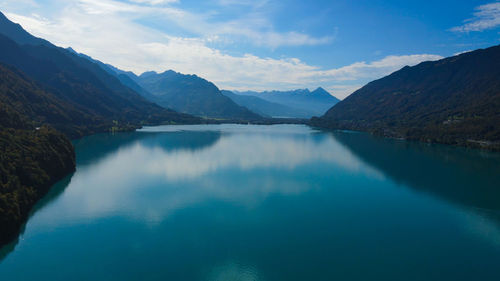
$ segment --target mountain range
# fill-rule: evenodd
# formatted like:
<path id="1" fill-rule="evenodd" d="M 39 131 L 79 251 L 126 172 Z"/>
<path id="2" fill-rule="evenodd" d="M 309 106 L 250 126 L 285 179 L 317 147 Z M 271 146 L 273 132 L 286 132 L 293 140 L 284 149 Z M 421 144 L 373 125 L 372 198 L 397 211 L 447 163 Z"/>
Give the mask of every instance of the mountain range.
<path id="1" fill-rule="evenodd" d="M 424 62 L 412 67 L 408 66 L 381 79 L 371 82 L 331 108 L 322 118 L 312 118 L 311 123 L 316 126 L 339 129 L 367 131 L 391 137 L 459 145 L 486 147 L 496 149 L 500 148 L 500 45 L 469 52 L 437 61 Z"/>
<path id="2" fill-rule="evenodd" d="M 262 118 L 262 117 L 246 108 L 237 104 L 229 98 L 223 95 L 219 89 L 213 83 L 206 80 L 195 75 L 186 75 L 170 70 L 161 73 L 157 73 L 153 71 L 146 72 L 138 76 L 128 73 L 129 77 L 144 89 L 151 94 L 144 96 L 162 106 L 173 109 L 179 112 L 187 113 L 202 117 L 237 120 L 257 120 Z"/>
<path id="3" fill-rule="evenodd" d="M 246 108 L 239 105 L 222 94 L 220 90 L 212 83 L 196 75 L 191 75 L 183 74 L 170 70 L 160 73 L 152 71 L 146 72 L 138 76 L 132 72 L 122 70 L 113 66 L 94 59 L 84 54 L 80 54 L 68 47 L 68 50 L 98 65 L 109 74 L 114 76 L 124 85 L 133 90 L 148 100 L 162 106 L 176 111 L 206 118 L 240 121 L 244 120 L 248 121 L 262 119 L 262 117 Z"/>
<path id="4" fill-rule="evenodd" d="M 82 121 L 70 122 L 76 128 L 71 132 L 67 131 L 68 136 L 75 137 L 108 129 L 116 125 L 125 127 L 159 123 L 176 122 L 201 122 L 198 118 L 169 110 L 147 100 L 133 90 L 123 84 L 115 77 L 109 74 L 98 65 L 65 49 L 57 47 L 42 39 L 37 38 L 24 31 L 20 26 L 9 21 L 5 16 L 0 14 L 0 63 L 13 67 L 30 77 L 45 90 L 74 108 L 81 112 Z"/>
<path id="5" fill-rule="evenodd" d="M 253 96 L 274 104 L 279 104 L 286 107 L 288 111 L 280 111 L 281 114 L 292 114 L 290 115 L 271 114 L 265 108 L 255 107 L 255 111 L 264 111 L 267 115 L 285 117 L 306 118 L 310 118 L 314 116 L 321 116 L 330 108 L 339 102 L 339 99 L 333 96 L 321 87 L 320 87 L 311 92 L 309 89 L 301 89 L 290 91 L 266 91 L 262 92 L 248 91 L 241 92 L 235 91 L 232 93 L 241 96 Z M 251 102 L 247 102 L 248 99 L 238 98 L 242 105 L 251 106 Z"/>
<path id="6" fill-rule="evenodd" d="M 303 118 L 307 119 L 311 117 L 309 112 L 299 109 L 289 107 L 285 105 L 273 102 L 268 101 L 256 96 L 244 95 L 239 95 L 227 90 L 222 90 L 221 93 L 229 98 L 239 105 L 243 106 L 260 115 L 265 117 L 272 118 Z"/>

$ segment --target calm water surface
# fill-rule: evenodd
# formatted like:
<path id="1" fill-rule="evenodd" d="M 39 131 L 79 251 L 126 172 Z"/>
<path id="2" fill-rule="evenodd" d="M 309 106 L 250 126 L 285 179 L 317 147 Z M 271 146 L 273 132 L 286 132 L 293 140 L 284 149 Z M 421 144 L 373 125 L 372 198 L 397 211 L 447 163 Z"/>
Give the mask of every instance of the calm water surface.
<path id="1" fill-rule="evenodd" d="M 296 125 L 260 126 L 236 125 L 208 125 L 204 126 L 169 126 L 146 128 L 138 132 L 91 136 L 75 142 L 77 157 L 77 171 L 56 185 L 51 192 L 36 208 L 17 241 L 3 248 L 0 254 L 0 281 L 25 280 L 182 280 L 269 280 L 500 280 L 500 155 L 454 147 L 421 144 L 376 138 L 366 134 L 345 132 L 327 133 Z"/>

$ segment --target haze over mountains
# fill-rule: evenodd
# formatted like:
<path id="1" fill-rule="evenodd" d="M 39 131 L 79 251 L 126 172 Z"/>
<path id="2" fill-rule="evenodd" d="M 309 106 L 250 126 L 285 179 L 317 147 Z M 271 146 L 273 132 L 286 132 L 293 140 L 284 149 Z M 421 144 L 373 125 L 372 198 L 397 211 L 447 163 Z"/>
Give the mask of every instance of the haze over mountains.
<path id="1" fill-rule="evenodd" d="M 294 108 L 289 107 L 282 104 L 271 102 L 255 96 L 238 95 L 230 91 L 224 90 L 220 92 L 231 99 L 239 105 L 244 106 L 249 109 L 258 114 L 265 117 L 286 118 L 310 118 L 310 113 L 306 111 Z"/>
<path id="2" fill-rule="evenodd" d="M 309 89 L 301 89 L 289 91 L 267 91 L 263 92 L 247 91 L 241 92 L 233 91 L 234 94 L 241 96 L 248 96 L 257 97 L 261 99 L 275 104 L 279 104 L 293 110 L 292 117 L 310 118 L 314 116 L 321 116 L 330 108 L 340 100 L 333 96 L 321 87 L 320 87 L 311 92 Z M 243 106 L 247 104 L 243 98 L 239 98 Z M 269 115 L 270 112 L 265 114 Z M 288 117 L 285 114 L 284 117 Z"/>
<path id="3" fill-rule="evenodd" d="M 330 128 L 369 131 L 388 136 L 459 145 L 474 145 L 493 148 L 500 148 L 500 45 L 486 49 L 482 49 L 447 58 L 437 61 L 425 62 L 413 67 L 406 67 L 384 78 L 371 82 L 330 109 L 324 116 L 312 120 L 315 125 Z"/>

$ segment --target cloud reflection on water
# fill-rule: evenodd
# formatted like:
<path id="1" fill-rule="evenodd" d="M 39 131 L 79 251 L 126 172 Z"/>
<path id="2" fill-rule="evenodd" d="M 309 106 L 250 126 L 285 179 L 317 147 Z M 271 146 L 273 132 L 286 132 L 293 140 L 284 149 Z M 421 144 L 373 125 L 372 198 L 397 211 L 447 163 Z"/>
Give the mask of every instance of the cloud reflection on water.
<path id="1" fill-rule="evenodd" d="M 175 126 L 165 127 L 168 132 L 159 135 L 156 131 L 154 142 L 146 138 L 123 147 L 90 165 L 77 169 L 59 205 L 65 205 L 66 210 L 62 216 L 50 216 L 50 208 L 44 211 L 53 223 L 68 222 L 76 222 L 92 218 L 122 215 L 156 224 L 176 210 L 188 207 L 207 200 L 216 199 L 250 207 L 256 205 L 271 194 L 291 195 L 301 193 L 315 187 L 315 183 L 305 179 L 301 180 L 288 178 L 287 173 L 296 172 L 309 164 L 323 163 L 333 169 L 345 169 L 357 173 L 361 172 L 373 177 L 383 176 L 364 164 L 328 134 L 315 134 L 306 126 L 272 126 L 243 128 L 229 125 L 225 127 L 212 126 L 212 130 L 222 130 L 221 137 L 207 146 L 195 150 L 171 146 L 169 139 L 179 133 L 179 129 L 198 130 L 196 126 L 190 127 Z M 270 175 L 269 171 L 281 171 Z M 203 135 L 198 134 L 199 142 Z"/>

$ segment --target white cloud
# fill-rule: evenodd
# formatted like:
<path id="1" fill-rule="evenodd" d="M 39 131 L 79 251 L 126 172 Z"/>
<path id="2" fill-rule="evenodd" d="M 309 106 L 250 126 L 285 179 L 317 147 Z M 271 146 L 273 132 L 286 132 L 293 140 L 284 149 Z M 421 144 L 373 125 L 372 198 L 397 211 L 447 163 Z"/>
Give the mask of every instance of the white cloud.
<path id="1" fill-rule="evenodd" d="M 140 18 L 147 18 L 153 16 L 159 17 L 164 21 L 199 37 L 234 37 L 234 40 L 245 40 L 245 42 L 260 46 L 275 48 L 282 46 L 295 46 L 327 44 L 333 40 L 334 36 L 313 37 L 307 34 L 294 31 L 286 32 L 278 32 L 274 31 L 272 23 L 266 18 L 265 13 L 253 10 L 264 6 L 266 1 L 257 1 L 251 4 L 244 1 L 225 1 L 226 6 L 228 3 L 237 4 L 235 3 L 250 5 L 253 7 L 248 13 L 235 19 L 222 21 L 217 20 L 218 13 L 213 11 L 209 11 L 205 13 L 194 13 L 167 5 L 157 6 L 153 7 L 135 4 L 133 3 L 164 4 L 168 4 L 178 2 L 174 0 L 131 0 L 132 2 L 127 3 L 110 0 L 80 0 L 76 2 L 72 1 L 68 3 L 75 3 L 84 9 L 87 13 L 107 15 L 114 14 L 115 16 L 128 17 L 135 19 Z"/>
<path id="2" fill-rule="evenodd" d="M 351 81 L 366 78 L 380 77 L 391 73 L 407 65 L 412 66 L 424 61 L 431 61 L 441 59 L 443 58 L 441 56 L 429 54 L 420 54 L 414 55 L 388 56 L 380 60 L 368 63 L 366 62 L 359 62 L 346 66 L 340 68 L 323 71 L 318 71 L 317 74 L 321 76 L 339 81 Z"/>
<path id="3" fill-rule="evenodd" d="M 262 7 L 268 3 L 268 0 L 218 0 L 218 4 L 224 6 L 248 6 L 256 8 Z"/>
<path id="4" fill-rule="evenodd" d="M 452 28 L 451 30 L 457 32 L 462 32 L 481 31 L 494 28 L 500 26 L 500 2 L 493 3 L 482 5 L 475 8 L 474 18 L 466 20 L 464 25 Z"/>
<path id="5" fill-rule="evenodd" d="M 167 4 L 180 2 L 177 0 L 130 0 L 131 2 L 145 4 L 154 5 Z"/>
<path id="6" fill-rule="evenodd" d="M 363 84 L 357 84 L 353 85 L 334 85 L 326 88 L 326 90 L 330 92 L 330 93 L 334 93 L 335 96 L 340 99 L 343 99 L 364 86 Z"/>
<path id="7" fill-rule="evenodd" d="M 57 13 L 44 15 L 7 13 L 10 19 L 21 24 L 30 32 L 63 47 L 72 47 L 76 50 L 123 69 L 139 73 L 150 70 L 161 71 L 172 69 L 185 73 L 194 73 L 214 82 L 221 88 L 237 90 L 266 90 L 273 89 L 314 88 L 320 86 L 334 91 L 334 95 L 343 98 L 364 83 L 388 74 L 406 65 L 413 65 L 422 61 L 439 59 L 439 56 L 425 54 L 404 56 L 389 56 L 381 60 L 370 62 L 357 62 L 347 66 L 331 69 L 324 69 L 306 63 L 297 58 L 279 58 L 259 57 L 252 54 L 232 55 L 211 46 L 214 41 L 219 41 L 224 34 L 240 35 L 249 38 L 258 38 L 262 44 L 276 46 L 286 44 L 304 45 L 325 42 L 332 38 L 312 38 L 305 34 L 293 33 L 258 32 L 250 29 L 237 28 L 243 24 L 231 22 L 214 34 L 188 38 L 169 35 L 158 29 L 152 29 L 138 23 L 136 19 L 151 15 L 161 15 L 174 22 L 196 26 L 193 30 L 202 33 L 205 22 L 203 16 L 197 17 L 185 11 L 170 7 L 155 7 L 104 0 L 81 0 L 67 5 Z M 258 18 L 245 20 L 257 26 L 266 26 L 266 22 Z"/>

